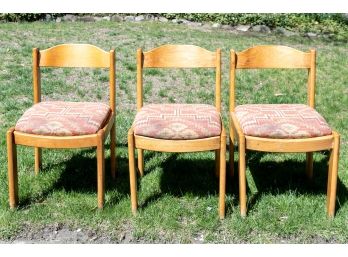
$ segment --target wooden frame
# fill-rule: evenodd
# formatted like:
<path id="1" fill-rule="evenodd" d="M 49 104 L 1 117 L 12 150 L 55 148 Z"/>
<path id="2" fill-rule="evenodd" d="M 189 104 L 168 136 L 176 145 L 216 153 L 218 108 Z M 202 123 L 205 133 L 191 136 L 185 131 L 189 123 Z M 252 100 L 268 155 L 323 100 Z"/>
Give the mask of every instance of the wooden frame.
<path id="1" fill-rule="evenodd" d="M 9 198 L 10 208 L 15 208 L 18 204 L 17 156 L 16 155 L 16 145 L 22 145 L 34 147 L 35 151 L 35 174 L 38 174 L 41 166 L 41 148 L 74 148 L 97 147 L 97 177 L 98 199 L 98 208 L 102 208 L 104 204 L 104 143 L 109 133 L 110 135 L 111 175 L 115 178 L 116 163 L 115 148 L 116 147 L 115 140 L 116 133 L 115 128 L 115 54 L 114 50 L 107 52 L 95 46 L 86 44 L 61 44 L 45 50 L 33 49 L 33 81 L 34 103 L 41 102 L 40 67 L 76 67 L 105 68 L 109 68 L 109 92 L 110 96 L 109 105 L 112 110 L 104 126 L 95 134 L 76 136 L 48 136 L 29 134 L 17 131 L 13 127 L 8 130 L 7 135 L 8 161 L 9 193 Z"/>
<path id="2" fill-rule="evenodd" d="M 137 210 L 136 171 L 134 150 L 138 148 L 138 161 L 137 165 L 140 176 L 144 175 L 144 167 L 143 150 L 147 150 L 167 152 L 193 152 L 214 150 L 216 159 L 216 172 L 219 177 L 219 216 L 222 220 L 225 215 L 225 196 L 226 174 L 226 133 L 222 121 L 221 119 L 222 129 L 220 136 L 193 140 L 170 140 L 158 139 L 135 135 L 132 126 L 128 133 L 129 168 L 130 176 L 131 202 L 131 208 L 134 215 Z M 191 45 L 164 45 L 144 53 L 141 48 L 137 50 L 137 110 L 139 111 L 143 105 L 143 68 L 215 68 L 216 73 L 215 98 L 215 106 L 221 114 L 221 50 L 217 49 L 214 53 L 200 47 Z"/>
<path id="3" fill-rule="evenodd" d="M 234 143 L 238 140 L 239 162 L 239 181 L 240 211 L 242 216 L 246 216 L 247 208 L 246 185 L 246 167 L 245 158 L 246 150 L 251 150 L 271 152 L 306 152 L 306 173 L 308 178 L 311 179 L 313 175 L 313 152 L 323 150 L 330 150 L 329 170 L 327 190 L 327 213 L 329 217 L 333 217 L 335 213 L 336 192 L 338 172 L 339 146 L 340 135 L 334 130 L 331 135 L 313 138 L 297 139 L 277 139 L 254 137 L 245 135 L 242 130 L 234 112 L 235 108 L 235 85 L 236 69 L 260 69 L 275 68 L 298 69 L 308 69 L 308 88 L 307 86 L 308 97 L 307 104 L 314 109 L 315 97 L 316 63 L 316 51 L 302 52 L 292 48 L 284 46 L 255 46 L 238 53 L 233 50 L 230 51 L 230 129 L 230 172 L 233 176 L 234 150 Z"/>

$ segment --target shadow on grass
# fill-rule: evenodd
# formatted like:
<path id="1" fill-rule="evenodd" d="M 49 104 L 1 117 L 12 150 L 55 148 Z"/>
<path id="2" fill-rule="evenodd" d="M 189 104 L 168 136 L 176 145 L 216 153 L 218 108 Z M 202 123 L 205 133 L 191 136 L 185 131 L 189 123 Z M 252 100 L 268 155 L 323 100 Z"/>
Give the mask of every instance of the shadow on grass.
<path id="1" fill-rule="evenodd" d="M 56 190 L 63 190 L 67 192 L 74 192 L 90 194 L 94 194 L 96 198 L 96 205 L 97 203 L 97 167 L 96 148 L 91 148 L 89 149 L 84 149 L 76 153 L 69 159 L 50 166 L 50 169 L 45 168 L 41 171 L 42 173 L 49 172 L 55 166 L 63 167 L 59 178 L 54 182 L 52 186 L 44 190 L 41 194 L 39 199 L 34 202 L 41 202 L 45 200 L 49 194 Z M 128 197 L 129 191 L 128 158 L 122 158 L 117 155 L 117 164 L 116 179 L 114 180 L 111 175 L 110 161 L 109 157 L 105 159 L 105 192 L 117 190 L 117 198 L 110 197 L 104 206 L 115 205 L 124 197 Z M 33 199 L 30 197 L 20 199 L 20 209 L 24 209 L 33 203 Z M 105 151 L 110 147 L 106 144 Z"/>
<path id="2" fill-rule="evenodd" d="M 314 162 L 314 176 L 312 181 L 308 180 L 305 173 L 305 169 L 306 165 L 305 161 L 287 160 L 278 162 L 276 161 L 262 161 L 263 152 L 248 152 L 247 159 L 247 165 L 250 171 L 253 182 L 256 186 L 257 192 L 250 196 L 250 188 L 247 186 L 249 198 L 248 205 L 248 210 L 252 209 L 264 193 L 276 195 L 288 192 L 295 192 L 299 194 L 326 195 L 328 172 L 328 157 L 326 152 L 326 158 Z M 215 161 L 212 159 L 194 159 L 194 160 L 179 158 L 179 154 L 173 154 L 161 164 L 163 171 L 160 184 L 162 193 L 155 194 L 145 200 L 141 208 L 145 208 L 150 204 L 161 198 L 161 194 L 168 194 L 180 197 L 186 194 L 191 194 L 200 197 L 204 197 L 208 195 L 216 195 L 218 198 L 219 189 L 218 180 L 214 175 Z M 233 179 L 227 177 L 226 186 L 226 194 L 233 197 L 230 198 L 231 203 L 226 202 L 226 213 L 230 212 L 233 206 L 239 206 L 238 168 L 238 163 L 234 161 L 235 175 Z M 338 177 L 337 186 L 337 198 L 336 211 L 348 201 L 348 191 L 346 187 Z M 228 175 L 228 162 L 226 165 Z"/>
<path id="3" fill-rule="evenodd" d="M 326 194 L 327 180 L 327 157 L 318 162 L 314 162 L 314 174 L 313 183 L 309 183 L 305 174 L 305 162 L 290 160 L 280 162 L 260 160 L 264 153 L 258 152 L 248 152 L 247 159 L 247 164 L 257 191 L 248 200 L 248 210 L 252 209 L 259 200 L 262 193 L 278 194 L 293 191 L 303 194 Z M 213 158 L 189 159 L 174 153 L 160 163 L 163 172 L 160 177 L 161 193 L 153 195 L 146 199 L 140 207 L 145 208 L 153 202 L 161 198 L 164 193 L 180 197 L 186 194 L 191 194 L 201 198 L 211 194 L 218 198 L 219 190 L 219 182 L 215 175 L 215 162 Z M 52 191 L 63 189 L 67 192 L 71 191 L 97 195 L 97 163 L 95 154 L 95 149 L 87 149 L 73 155 L 69 160 L 55 164 L 61 166 L 65 166 L 59 178 L 53 185 L 42 193 L 39 201 L 43 201 Z M 129 185 L 128 158 L 117 157 L 117 178 L 113 180 L 110 173 L 110 158 L 105 159 L 105 192 L 115 190 L 118 194 L 117 198 L 111 197 L 105 206 L 115 206 L 122 198 L 129 197 L 130 192 Z M 239 205 L 237 163 L 234 162 L 235 174 L 233 180 L 227 176 L 226 185 L 226 194 L 230 196 L 231 203 L 226 202 L 226 213 L 230 212 L 232 207 Z M 338 202 L 336 210 L 348 200 L 348 191 L 345 185 L 338 178 Z M 32 203 L 32 198 L 21 199 L 20 209 L 25 208 Z M 145 151 L 145 162 L 161 153 L 150 151 Z M 150 173 L 153 168 L 145 170 L 145 174 Z M 142 178 L 138 177 L 138 188 Z M 248 187 L 248 194 L 250 196 L 250 188 Z M 228 174 L 228 161 L 226 166 Z"/>
<path id="4" fill-rule="evenodd" d="M 160 183 L 161 193 L 157 193 L 146 199 L 140 207 L 144 209 L 153 202 L 157 201 L 159 199 L 165 194 L 181 197 L 186 194 L 201 197 L 206 197 L 209 195 L 214 195 L 218 200 L 219 192 L 219 180 L 215 175 L 215 161 L 212 157 L 190 159 L 186 158 L 182 153 L 173 153 L 164 161 L 160 164 L 163 171 L 160 177 Z M 226 182 L 226 195 L 236 195 L 236 184 L 227 177 Z M 235 196 L 233 199 L 233 205 L 237 204 Z M 150 172 L 152 170 L 145 170 L 145 175 Z M 145 155 L 145 163 L 149 156 Z M 230 204 L 226 203 L 226 209 Z M 138 186 L 141 180 L 142 179 L 138 180 Z M 226 161 L 226 169 L 228 164 Z"/>
<path id="5" fill-rule="evenodd" d="M 328 153 L 324 152 L 326 156 L 319 161 L 315 161 L 313 167 L 313 177 L 312 181 L 307 178 L 305 172 L 306 162 L 302 161 L 288 160 L 279 162 L 273 161 L 262 161 L 261 158 L 266 153 L 258 152 L 248 152 L 247 159 L 247 165 L 249 168 L 252 178 L 257 190 L 250 198 L 248 202 L 248 210 L 252 209 L 260 198 L 263 193 L 273 194 L 274 195 L 290 192 L 295 192 L 299 194 L 326 195 L 328 174 Z M 348 199 L 348 191 L 346 187 L 338 177 L 337 186 L 337 193 L 336 212 Z M 250 188 L 248 187 L 248 191 L 250 196 Z"/>

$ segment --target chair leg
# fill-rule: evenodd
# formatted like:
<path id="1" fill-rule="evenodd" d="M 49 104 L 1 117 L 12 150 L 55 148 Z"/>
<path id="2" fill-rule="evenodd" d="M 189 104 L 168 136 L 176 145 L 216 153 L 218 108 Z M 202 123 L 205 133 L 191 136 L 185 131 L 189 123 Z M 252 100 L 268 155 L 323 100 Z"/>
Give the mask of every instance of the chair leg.
<path id="1" fill-rule="evenodd" d="M 239 136 L 239 140 L 238 144 L 239 148 L 239 188 L 240 204 L 240 208 L 241 216 L 244 217 L 246 216 L 247 206 L 246 201 L 247 203 L 246 188 L 246 174 L 245 155 L 245 137 L 243 136 Z"/>
<path id="2" fill-rule="evenodd" d="M 110 134 L 110 149 L 111 171 L 111 175 L 114 180 L 116 176 L 116 140 L 116 128 L 115 123 L 114 123 L 111 129 Z"/>
<path id="3" fill-rule="evenodd" d="M 331 218 L 333 218 L 335 213 L 336 194 L 337 186 L 338 169 L 339 153 L 340 137 L 338 133 L 334 132 L 334 141 L 333 148 L 330 152 L 329 167 L 328 175 L 327 196 L 327 215 Z"/>
<path id="4" fill-rule="evenodd" d="M 219 168 L 220 168 L 219 173 L 220 171 L 219 178 L 219 215 L 220 219 L 224 219 L 225 217 L 225 204 L 226 184 L 226 136 L 224 132 L 221 136 L 221 143 L 219 153 L 219 159 L 220 163 Z"/>
<path id="5" fill-rule="evenodd" d="M 220 155 L 221 157 L 220 151 L 222 150 L 215 150 L 215 175 L 218 179 L 219 178 L 220 168 Z"/>
<path id="6" fill-rule="evenodd" d="M 229 173 L 230 177 L 234 177 L 234 141 L 230 136 L 229 141 Z"/>
<path id="7" fill-rule="evenodd" d="M 135 215 L 137 211 L 137 180 L 136 175 L 137 177 L 135 166 L 135 158 L 134 153 L 135 149 L 134 144 L 134 138 L 133 131 L 131 128 L 128 133 L 128 149 L 129 167 L 130 183 L 131 203 L 131 209 L 133 214 Z"/>
<path id="8" fill-rule="evenodd" d="M 18 182 L 17 161 L 17 155 L 16 146 L 14 142 L 13 128 L 12 128 L 8 130 L 7 135 L 7 144 L 8 166 L 8 175 L 9 185 L 8 183 L 9 189 L 9 200 L 10 208 L 12 209 L 17 207 L 18 203 Z"/>
<path id="9" fill-rule="evenodd" d="M 144 174 L 144 160 L 143 156 L 144 150 L 142 149 L 138 149 L 138 167 L 139 175 L 142 177 Z"/>
<path id="10" fill-rule="evenodd" d="M 35 155 L 35 175 L 39 175 L 38 174 L 41 168 L 42 160 L 42 149 L 38 147 L 33 148 L 35 149 Z"/>
<path id="11" fill-rule="evenodd" d="M 105 166 L 104 145 L 104 135 L 103 131 L 100 130 L 97 135 L 98 139 L 97 144 L 97 177 L 98 205 L 98 209 L 102 209 L 104 205 L 105 193 Z"/>
<path id="12" fill-rule="evenodd" d="M 306 155 L 306 174 L 308 179 L 311 180 L 313 179 L 313 152 L 307 152 Z"/>

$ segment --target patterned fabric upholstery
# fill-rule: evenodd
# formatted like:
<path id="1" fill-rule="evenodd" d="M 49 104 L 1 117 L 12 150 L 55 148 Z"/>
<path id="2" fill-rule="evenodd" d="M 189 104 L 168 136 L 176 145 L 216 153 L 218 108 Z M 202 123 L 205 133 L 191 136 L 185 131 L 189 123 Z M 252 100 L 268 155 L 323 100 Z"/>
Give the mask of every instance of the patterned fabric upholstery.
<path id="1" fill-rule="evenodd" d="M 197 139 L 217 136 L 221 134 L 221 121 L 220 114 L 214 106 L 202 104 L 150 104 L 143 107 L 137 114 L 133 125 L 135 134 L 152 138 L 178 140 L 183 139 Z"/>
<path id="2" fill-rule="evenodd" d="M 240 124 L 244 134 L 250 136 L 270 138 L 276 138 L 280 139 L 285 138 L 309 138 L 330 135 L 332 132 L 329 126 L 323 117 L 319 113 L 309 106 L 301 104 L 248 104 L 235 107 L 235 114 Z"/>
<path id="3" fill-rule="evenodd" d="M 75 102 L 53 101 L 46 102 L 41 102 L 34 105 L 26 111 L 18 121 L 15 127 L 15 130 L 31 134 L 57 136 L 69 136 L 93 134 L 97 132 L 105 123 L 111 112 L 111 110 L 108 105 L 102 103 L 88 102 Z"/>

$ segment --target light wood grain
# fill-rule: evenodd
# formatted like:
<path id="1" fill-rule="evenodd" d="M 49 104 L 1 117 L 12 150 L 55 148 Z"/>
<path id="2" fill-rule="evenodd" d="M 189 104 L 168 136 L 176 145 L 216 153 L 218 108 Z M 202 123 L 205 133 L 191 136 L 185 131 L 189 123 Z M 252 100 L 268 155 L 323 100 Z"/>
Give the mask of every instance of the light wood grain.
<path id="1" fill-rule="evenodd" d="M 104 134 L 103 130 L 99 130 L 97 134 L 97 179 L 98 203 L 98 207 L 99 209 L 103 208 L 104 204 L 105 195 L 104 190 L 105 192 L 105 167 L 104 146 Z"/>
<path id="2" fill-rule="evenodd" d="M 63 45 L 58 45 L 45 50 L 40 50 L 40 55 L 39 66 L 44 67 L 79 67 L 110 68 L 110 56 L 109 52 L 107 52 L 95 46 L 87 44 L 61 44 Z"/>
<path id="3" fill-rule="evenodd" d="M 229 119 L 229 174 L 232 179 L 234 176 L 234 150 L 236 138 L 236 135 L 237 133 L 230 114 Z"/>
<path id="4" fill-rule="evenodd" d="M 225 182 L 225 165 L 226 139 L 222 138 L 225 133 L 223 129 L 220 136 L 202 139 L 186 140 L 169 140 L 152 138 L 136 135 L 134 133 L 133 128 L 130 128 L 128 135 L 129 167 L 130 176 L 131 198 L 131 204 L 133 213 L 135 213 L 137 208 L 136 183 L 136 179 L 134 153 L 134 149 L 138 148 L 138 168 L 140 176 L 144 175 L 144 167 L 143 150 L 159 151 L 164 152 L 194 152 L 216 150 L 216 172 L 219 173 L 220 181 L 219 212 L 220 219 L 225 216 L 225 204 L 224 200 L 225 194 L 224 188 Z M 143 68 L 215 68 L 215 105 L 218 111 L 221 112 L 221 50 L 217 49 L 214 53 L 200 47 L 191 45 L 164 45 L 144 53 L 140 47 L 137 51 L 137 112 L 143 107 Z M 222 146 L 222 140 L 224 140 L 224 146 Z"/>
<path id="5" fill-rule="evenodd" d="M 14 142 L 14 135 L 13 137 L 14 128 L 10 128 L 7 132 L 7 145 L 8 167 L 8 176 L 9 198 L 9 202 L 10 208 L 16 208 L 18 205 L 18 179 L 17 158 L 16 145 Z"/>
<path id="6" fill-rule="evenodd" d="M 318 151 L 326 149 L 331 149 L 333 144 L 333 135 L 318 137 L 313 138 L 295 139 L 280 139 L 264 138 L 248 136 L 245 136 L 246 140 L 246 148 L 250 150 L 269 152 L 290 153 L 300 153 L 307 152 Z"/>
<path id="7" fill-rule="evenodd" d="M 234 112 L 235 106 L 235 83 L 236 65 L 236 55 L 235 51 L 231 49 L 230 52 L 230 70 L 229 68 L 230 74 L 230 80 L 229 99 L 229 110 L 230 112 Z"/>
<path id="8" fill-rule="evenodd" d="M 333 147 L 330 152 L 329 167 L 328 175 L 327 196 L 327 213 L 330 218 L 333 218 L 335 214 L 336 194 L 337 189 L 338 169 L 339 157 L 340 139 L 340 135 L 335 131 L 333 131 L 334 141 Z"/>
<path id="9" fill-rule="evenodd" d="M 243 134 L 239 134 L 238 137 L 239 160 L 238 164 L 239 168 L 239 190 L 240 208 L 240 212 L 242 217 L 245 217 L 247 212 L 247 204 L 246 183 L 246 166 L 245 159 L 246 151 L 245 142 L 245 138 Z"/>
<path id="10" fill-rule="evenodd" d="M 220 149 L 218 150 L 213 151 L 215 152 L 215 175 L 218 179 L 220 175 Z"/>
<path id="11" fill-rule="evenodd" d="M 32 52 L 33 63 L 32 66 L 33 85 L 33 91 L 34 103 L 39 103 L 41 100 L 41 83 L 40 72 L 39 61 L 40 55 L 39 50 L 38 48 L 34 48 Z"/>
<path id="12" fill-rule="evenodd" d="M 187 140 L 166 140 L 153 138 L 143 137 L 145 136 L 134 135 L 135 139 L 135 147 L 141 149 L 156 151 L 165 152 L 182 152 L 180 153 L 188 152 L 192 152 L 207 151 L 211 150 L 220 149 L 220 136 L 201 139 Z"/>
<path id="13" fill-rule="evenodd" d="M 221 114 L 221 49 L 217 49 L 216 52 L 216 63 L 214 67 L 216 67 L 216 75 L 215 92 L 215 105 L 219 113 L 220 112 Z"/>
<path id="14" fill-rule="evenodd" d="M 226 184 L 226 135 L 225 130 L 223 127 L 221 134 L 220 140 L 219 159 L 218 157 L 219 163 L 219 218 L 224 220 L 225 216 L 225 204 Z"/>
<path id="15" fill-rule="evenodd" d="M 35 174 L 37 175 L 41 169 L 42 163 L 42 149 L 38 147 L 34 147 L 34 158 L 35 156 L 34 165 L 35 165 L 34 168 Z"/>
<path id="16" fill-rule="evenodd" d="M 306 174 L 310 180 L 313 176 L 313 152 L 327 150 L 331 151 L 329 166 L 328 186 L 327 195 L 327 213 L 329 217 L 333 217 L 335 209 L 336 193 L 338 170 L 339 135 L 336 131 L 330 135 L 319 137 L 295 139 L 280 139 L 256 137 L 245 135 L 242 130 L 234 112 L 235 108 L 235 91 L 236 69 L 260 69 L 271 68 L 284 69 L 298 69 L 300 68 L 308 70 L 308 82 L 307 93 L 308 105 L 314 109 L 315 102 L 316 64 L 316 51 L 313 49 L 308 52 L 302 52 L 286 46 L 255 46 L 236 54 L 232 49 L 230 52 L 230 103 L 229 107 L 230 111 L 230 145 L 236 139 L 238 139 L 239 158 L 239 185 L 240 195 L 241 215 L 245 216 L 247 212 L 246 198 L 245 154 L 246 150 L 251 150 L 268 152 L 293 153 L 302 152 L 306 153 Z M 234 151 L 230 151 L 230 168 L 233 160 Z M 236 132 L 239 137 L 234 137 Z"/>
<path id="17" fill-rule="evenodd" d="M 134 150 L 135 152 L 134 143 L 134 133 L 132 127 L 128 132 L 128 149 L 129 167 L 130 183 L 131 203 L 131 209 L 133 214 L 135 215 L 137 211 L 137 205 L 138 207 L 137 198 L 137 183 L 135 167 L 135 161 Z"/>
<path id="18" fill-rule="evenodd" d="M 138 165 L 138 171 L 140 176 L 143 176 L 144 174 L 144 151 L 142 149 L 138 149 L 138 157 L 137 161 Z"/>
<path id="19" fill-rule="evenodd" d="M 116 125 L 114 122 L 110 131 L 110 161 L 111 175 L 114 180 L 116 177 L 117 164 L 116 159 Z"/>
<path id="20" fill-rule="evenodd" d="M 299 68 L 311 68 L 311 57 L 310 53 L 306 53 L 287 46 L 269 45 L 265 45 L 263 46 L 257 46 L 249 48 L 237 54 L 237 59 L 236 68 L 239 69 L 272 68 L 284 68 L 288 69 Z"/>
<path id="21" fill-rule="evenodd" d="M 143 61 L 144 63 L 143 57 L 143 53 L 141 48 L 140 47 L 137 51 L 137 92 L 136 90 L 137 96 L 137 110 L 139 111 L 143 105 Z"/>
<path id="22" fill-rule="evenodd" d="M 33 57 L 33 83 L 34 103 L 41 102 L 41 84 L 40 67 L 79 67 L 102 68 L 109 68 L 109 88 L 110 100 L 109 100 L 111 112 L 104 126 L 95 134 L 76 136 L 49 136 L 30 134 L 12 130 L 8 136 L 8 159 L 10 164 L 8 169 L 9 175 L 10 205 L 12 207 L 16 205 L 19 200 L 16 200 L 17 184 L 16 152 L 15 150 L 16 144 L 35 147 L 35 173 L 38 174 L 41 164 L 41 148 L 73 148 L 96 147 L 97 153 L 98 208 L 102 208 L 104 203 L 104 172 L 105 167 L 104 162 L 104 145 L 107 135 L 110 134 L 111 176 L 115 178 L 116 162 L 116 146 L 115 115 L 116 111 L 115 72 L 115 54 L 114 50 L 107 52 L 95 46 L 84 44 L 63 44 L 41 51 L 37 48 L 34 48 L 32 53 Z"/>
<path id="23" fill-rule="evenodd" d="M 313 152 L 307 152 L 306 155 L 306 172 L 307 178 L 311 181 L 313 178 Z"/>
<path id="24" fill-rule="evenodd" d="M 164 45 L 159 47 L 143 53 L 143 67 L 152 68 L 201 68 L 216 67 L 216 57 L 215 53 L 200 47 L 192 45 Z"/>
<path id="25" fill-rule="evenodd" d="M 310 66 L 308 69 L 308 94 L 307 92 L 308 98 L 308 105 L 313 108 L 315 108 L 315 94 L 316 76 L 316 51 L 317 50 L 314 49 L 310 50 Z"/>

